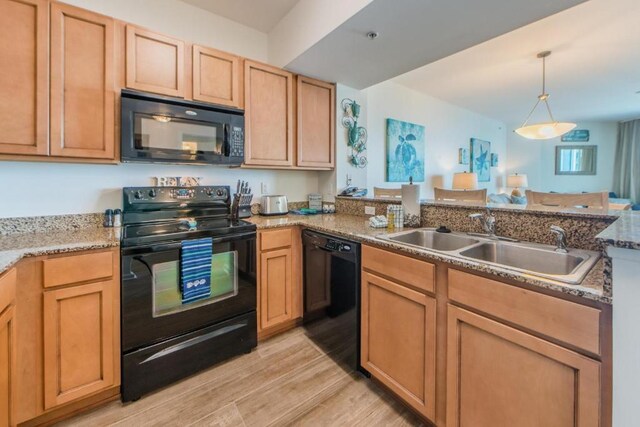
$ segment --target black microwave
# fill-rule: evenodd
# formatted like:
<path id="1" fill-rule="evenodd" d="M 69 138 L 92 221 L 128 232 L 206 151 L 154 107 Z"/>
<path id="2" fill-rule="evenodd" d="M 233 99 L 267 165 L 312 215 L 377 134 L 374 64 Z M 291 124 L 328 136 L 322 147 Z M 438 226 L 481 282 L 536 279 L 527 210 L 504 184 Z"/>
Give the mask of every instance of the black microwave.
<path id="1" fill-rule="evenodd" d="M 244 162 L 244 112 L 238 109 L 127 90 L 122 90 L 121 103 L 121 161 L 126 162 L 193 164 L 206 164 L 236 166 Z"/>

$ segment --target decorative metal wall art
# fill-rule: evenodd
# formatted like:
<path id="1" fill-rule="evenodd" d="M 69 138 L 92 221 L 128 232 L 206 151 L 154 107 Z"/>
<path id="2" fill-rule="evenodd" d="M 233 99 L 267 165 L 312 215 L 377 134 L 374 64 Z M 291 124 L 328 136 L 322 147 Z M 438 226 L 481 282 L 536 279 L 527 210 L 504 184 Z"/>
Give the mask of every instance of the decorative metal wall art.
<path id="1" fill-rule="evenodd" d="M 348 135 L 347 145 L 351 148 L 351 153 L 349 156 L 349 163 L 353 165 L 354 167 L 363 168 L 367 165 L 367 158 L 365 154 L 367 138 L 367 132 L 365 128 L 357 125 L 360 112 L 360 106 L 356 101 L 346 98 L 341 101 L 341 107 L 344 112 L 344 116 L 342 120 L 342 124 L 348 131 L 347 135 Z"/>

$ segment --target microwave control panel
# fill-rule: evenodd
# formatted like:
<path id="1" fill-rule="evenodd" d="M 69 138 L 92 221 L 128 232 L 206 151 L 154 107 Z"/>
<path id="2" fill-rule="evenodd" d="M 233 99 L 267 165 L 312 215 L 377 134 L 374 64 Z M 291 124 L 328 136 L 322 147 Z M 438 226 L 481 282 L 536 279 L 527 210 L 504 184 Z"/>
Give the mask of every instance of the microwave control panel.
<path id="1" fill-rule="evenodd" d="M 230 156 L 233 157 L 244 157 L 244 133 L 242 128 L 234 126 L 231 131 L 230 142 L 231 147 Z"/>

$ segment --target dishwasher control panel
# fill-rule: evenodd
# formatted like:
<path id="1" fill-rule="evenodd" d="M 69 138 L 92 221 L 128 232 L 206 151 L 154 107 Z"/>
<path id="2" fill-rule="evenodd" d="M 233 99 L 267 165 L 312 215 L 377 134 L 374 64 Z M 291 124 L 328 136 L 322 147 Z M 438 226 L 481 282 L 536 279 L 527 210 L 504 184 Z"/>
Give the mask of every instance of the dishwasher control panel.
<path id="1" fill-rule="evenodd" d="M 329 239 L 324 246 L 325 248 L 333 251 L 344 252 L 351 252 L 352 248 L 350 244 L 344 243 L 342 242 Z"/>

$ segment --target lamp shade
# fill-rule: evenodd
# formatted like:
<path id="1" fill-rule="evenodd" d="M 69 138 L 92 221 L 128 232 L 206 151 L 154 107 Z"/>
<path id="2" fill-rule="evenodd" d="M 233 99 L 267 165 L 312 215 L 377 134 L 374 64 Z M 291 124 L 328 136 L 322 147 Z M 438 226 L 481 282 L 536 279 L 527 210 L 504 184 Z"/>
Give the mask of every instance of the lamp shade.
<path id="1" fill-rule="evenodd" d="M 528 187 L 528 178 L 526 174 L 512 174 L 507 177 L 507 187 L 516 188 L 524 188 Z"/>
<path id="2" fill-rule="evenodd" d="M 463 173 L 455 173 L 453 177 L 453 183 L 452 187 L 456 190 L 472 190 L 477 189 L 477 185 L 478 181 L 477 174 L 475 173 L 461 172 Z"/>
<path id="3" fill-rule="evenodd" d="M 551 139 L 562 135 L 570 131 L 576 127 L 576 123 L 560 122 L 550 122 L 531 125 L 522 127 L 515 130 L 517 134 L 528 139 L 541 140 Z"/>

